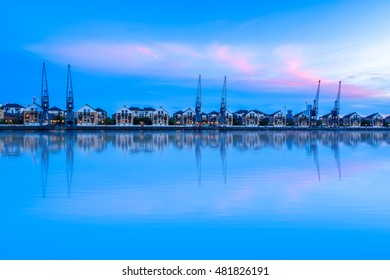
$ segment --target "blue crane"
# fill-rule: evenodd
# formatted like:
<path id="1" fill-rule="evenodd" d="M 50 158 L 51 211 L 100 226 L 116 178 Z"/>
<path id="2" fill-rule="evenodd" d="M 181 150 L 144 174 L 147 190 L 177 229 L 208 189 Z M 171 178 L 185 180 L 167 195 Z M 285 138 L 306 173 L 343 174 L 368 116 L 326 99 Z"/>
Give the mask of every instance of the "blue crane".
<path id="1" fill-rule="evenodd" d="M 202 124 L 201 115 L 201 75 L 199 75 L 197 91 L 196 97 L 195 112 L 195 123 L 196 125 L 200 125 Z"/>
<path id="2" fill-rule="evenodd" d="M 313 102 L 313 106 L 311 106 L 309 113 L 310 122 L 309 126 L 317 125 L 318 112 L 319 108 L 319 100 L 320 86 L 321 80 L 318 81 L 318 86 L 316 96 L 314 101 Z"/>
<path id="3" fill-rule="evenodd" d="M 339 83 L 337 98 L 335 102 L 333 110 L 331 112 L 331 120 L 332 126 L 338 126 L 339 124 L 339 120 L 340 104 L 340 100 L 341 84 L 341 80 Z"/>
<path id="4" fill-rule="evenodd" d="M 42 111 L 43 111 L 41 116 L 40 123 L 42 125 L 50 125 L 49 106 L 49 97 L 47 80 L 45 63 L 43 63 L 42 76 L 41 95 L 41 103 Z"/>
<path id="5" fill-rule="evenodd" d="M 221 104 L 220 109 L 220 122 L 219 120 L 220 125 L 225 125 L 226 123 L 226 75 L 224 78 L 224 82 L 222 92 Z"/>
<path id="6" fill-rule="evenodd" d="M 71 70 L 69 63 L 68 65 L 67 83 L 66 96 L 66 124 L 67 126 L 76 124 L 75 118 L 74 107 L 73 87 L 72 85 Z"/>

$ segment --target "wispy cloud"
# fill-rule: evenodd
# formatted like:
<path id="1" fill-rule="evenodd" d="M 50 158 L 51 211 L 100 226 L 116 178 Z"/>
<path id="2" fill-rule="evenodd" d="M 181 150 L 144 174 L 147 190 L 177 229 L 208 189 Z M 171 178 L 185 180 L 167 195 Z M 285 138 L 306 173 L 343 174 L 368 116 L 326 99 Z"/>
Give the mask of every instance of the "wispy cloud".
<path id="1" fill-rule="evenodd" d="M 293 87 L 296 91 L 311 88 L 320 78 L 324 84 L 334 84 L 336 88 L 328 91 L 330 96 L 334 96 L 337 91 L 337 83 L 340 77 L 348 79 L 343 86 L 343 94 L 347 97 L 365 97 L 388 96 L 383 91 L 383 83 L 386 78 L 381 72 L 372 74 L 368 71 L 353 71 L 352 65 L 343 65 L 333 71 L 328 64 L 324 63 L 324 59 L 312 61 L 316 56 L 309 47 L 291 43 L 268 47 L 246 44 L 219 44 L 215 43 L 205 44 L 192 44 L 177 42 L 124 42 L 91 40 L 87 41 L 57 42 L 27 45 L 26 49 L 39 55 L 44 59 L 61 64 L 71 63 L 87 70 L 127 75 L 166 77 L 180 79 L 192 77 L 196 74 L 200 73 L 212 79 L 227 75 L 248 88 L 267 89 L 279 90 Z M 355 62 L 362 68 L 367 58 Z M 330 60 L 335 60 L 335 53 L 331 52 Z M 370 54 L 370 61 L 371 65 L 373 58 Z M 339 73 L 337 77 L 334 73 Z"/>

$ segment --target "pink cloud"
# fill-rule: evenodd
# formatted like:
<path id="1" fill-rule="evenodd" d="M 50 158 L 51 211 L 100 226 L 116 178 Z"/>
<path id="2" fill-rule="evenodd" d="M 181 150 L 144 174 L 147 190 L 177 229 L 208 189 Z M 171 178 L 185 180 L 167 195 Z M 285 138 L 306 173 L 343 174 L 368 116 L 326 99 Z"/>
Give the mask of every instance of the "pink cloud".
<path id="1" fill-rule="evenodd" d="M 218 47 L 215 52 L 216 59 L 220 62 L 225 63 L 235 68 L 239 71 L 245 74 L 250 76 L 255 75 L 255 71 L 254 70 L 256 67 L 249 62 L 249 57 L 253 54 L 243 52 L 241 51 L 232 51 L 229 47 L 225 46 L 221 47 Z"/>
<path id="2" fill-rule="evenodd" d="M 130 42 L 80 41 L 71 43 L 57 42 L 46 44 L 28 45 L 26 49 L 39 55 L 47 60 L 63 64 L 71 63 L 90 71 L 97 71 L 110 72 L 128 75 L 138 75 L 159 76 L 179 78 L 187 78 L 199 73 L 206 77 L 213 78 L 226 75 L 236 80 L 241 80 L 240 89 L 248 89 L 257 91 L 264 88 L 271 91 L 290 90 L 297 91 L 310 89 L 320 78 L 323 85 L 335 85 L 329 93 L 329 97 L 336 96 L 338 79 L 334 77 L 335 70 L 330 70 L 317 64 L 309 63 L 312 54 L 304 47 L 288 44 L 279 46 L 266 50 L 259 51 L 260 46 L 253 45 L 225 44 L 221 45 L 215 44 L 191 45 L 178 42 L 156 42 L 148 43 Z M 372 97 L 383 95 L 383 91 L 361 84 L 350 84 L 346 81 L 343 85 L 342 92 L 344 97 L 353 97 L 357 98 Z M 344 78 L 352 73 L 344 73 Z"/>
<path id="3" fill-rule="evenodd" d="M 159 56 L 158 54 L 154 53 L 155 52 L 150 49 L 152 48 L 142 46 L 138 46 L 134 48 L 141 54 L 154 58 L 158 58 Z"/>

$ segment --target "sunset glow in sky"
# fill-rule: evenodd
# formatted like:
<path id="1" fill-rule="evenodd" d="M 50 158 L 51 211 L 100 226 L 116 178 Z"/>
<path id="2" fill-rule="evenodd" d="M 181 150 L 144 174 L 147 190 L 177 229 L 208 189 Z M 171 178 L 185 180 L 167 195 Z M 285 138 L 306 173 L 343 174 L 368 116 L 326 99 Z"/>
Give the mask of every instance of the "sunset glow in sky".
<path id="1" fill-rule="evenodd" d="M 145 1 L 95 1 L 93 5 L 70 0 L 59 3 L 51 1 L 9 1 L 0 5 L 0 31 L 2 35 L 0 47 L 1 82 L 0 103 L 15 102 L 25 105 L 32 103 L 32 97 L 40 95 L 41 73 L 42 62 L 46 62 L 51 105 L 65 108 L 66 74 L 67 63 L 71 64 L 73 79 L 76 109 L 87 103 L 94 107 L 102 107 L 111 114 L 122 105 L 164 107 L 172 112 L 194 106 L 198 74 L 202 74 L 203 98 L 202 110 L 206 112 L 219 109 L 223 79 L 227 75 L 227 107 L 232 111 L 255 108 L 268 113 L 278 110 L 291 109 L 296 113 L 305 109 L 305 101 L 312 102 L 315 95 L 318 80 L 322 81 L 320 97 L 320 114 L 328 113 L 332 107 L 337 93 L 338 81 L 342 81 L 341 115 L 356 111 L 362 115 L 378 112 L 390 115 L 390 20 L 388 16 L 390 1 L 309 1 L 214 1 L 179 2 Z"/>

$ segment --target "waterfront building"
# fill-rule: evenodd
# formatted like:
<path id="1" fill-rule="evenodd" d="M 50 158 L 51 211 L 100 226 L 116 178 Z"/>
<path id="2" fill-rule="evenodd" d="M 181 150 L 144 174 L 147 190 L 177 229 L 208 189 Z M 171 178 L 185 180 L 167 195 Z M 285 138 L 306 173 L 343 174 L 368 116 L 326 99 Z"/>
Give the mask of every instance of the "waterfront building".
<path id="1" fill-rule="evenodd" d="M 220 113 L 216 111 L 213 111 L 209 113 L 207 117 L 208 121 L 207 122 L 211 125 L 218 125 L 219 117 L 219 115 Z"/>
<path id="2" fill-rule="evenodd" d="M 133 106 L 129 108 L 134 113 L 134 117 L 141 118 L 150 118 L 151 120 L 154 110 L 155 112 L 155 109 L 151 107 L 143 107 L 145 108 L 135 107 Z"/>
<path id="3" fill-rule="evenodd" d="M 156 110 L 154 108 L 150 107 L 144 107 L 143 110 L 143 116 L 144 118 L 148 118 L 152 119 L 153 115 Z"/>
<path id="4" fill-rule="evenodd" d="M 144 117 L 144 114 L 143 109 L 142 109 L 138 107 L 133 106 L 128 109 L 133 112 L 134 117 L 139 118 Z"/>
<path id="5" fill-rule="evenodd" d="M 98 119 L 97 124 L 101 125 L 105 123 L 104 122 L 107 118 L 107 112 L 104 110 L 100 108 L 96 108 L 95 110 L 98 114 L 97 113 Z"/>
<path id="6" fill-rule="evenodd" d="M 1 106 L 0 108 L 4 110 L 4 114 L 6 115 L 10 115 L 21 116 L 25 108 L 25 107 L 16 103 L 11 103 Z"/>
<path id="7" fill-rule="evenodd" d="M 4 111 L 1 107 L 3 106 L 0 105 L 0 121 L 4 120 Z"/>
<path id="8" fill-rule="evenodd" d="M 386 114 L 384 115 L 383 116 L 383 126 L 385 126 L 389 127 L 390 123 L 390 115 Z"/>
<path id="9" fill-rule="evenodd" d="M 97 125 L 98 123 L 98 112 L 87 104 L 81 108 L 77 111 L 77 125 L 85 126 L 86 125 Z"/>
<path id="10" fill-rule="evenodd" d="M 200 114 L 202 124 L 207 124 L 208 122 L 208 114 L 207 114 L 203 112 Z"/>
<path id="11" fill-rule="evenodd" d="M 294 125 L 302 127 L 308 127 L 310 123 L 310 117 L 307 112 L 307 110 L 305 110 L 293 116 L 293 119 Z"/>
<path id="12" fill-rule="evenodd" d="M 251 110 L 249 111 L 248 111 L 242 115 L 242 119 L 243 123 L 242 124 L 246 126 L 259 126 L 261 121 L 265 116 L 266 115 L 262 112 L 257 110 Z"/>
<path id="13" fill-rule="evenodd" d="M 118 126 L 129 125 L 133 125 L 134 116 L 134 112 L 132 111 L 124 105 L 118 110 L 116 112 L 114 116 L 114 118 L 116 121 L 116 125 Z"/>
<path id="14" fill-rule="evenodd" d="M 3 118 L 4 122 L 8 124 L 12 124 L 23 123 L 23 112 L 25 108 L 24 106 L 14 103 L 11 103 L 0 106 L 0 110 L 2 110 L 3 114 Z"/>
<path id="15" fill-rule="evenodd" d="M 177 124 L 181 124 L 182 121 L 183 111 L 179 110 L 180 111 L 175 112 L 172 117 L 173 117 L 174 121 L 176 121 Z"/>
<path id="16" fill-rule="evenodd" d="M 244 115 L 248 113 L 248 111 L 246 110 L 241 110 L 243 109 L 236 111 L 234 114 L 234 116 L 236 120 L 239 125 L 243 125 L 245 123 L 244 119 Z"/>
<path id="17" fill-rule="evenodd" d="M 49 107 L 48 111 L 50 115 L 50 118 L 58 116 L 65 117 L 65 111 L 55 106 L 50 108 Z"/>
<path id="18" fill-rule="evenodd" d="M 152 116 L 152 124 L 155 125 L 161 126 L 165 126 L 169 124 L 169 115 L 168 111 L 167 111 L 160 106 L 158 109 L 153 111 Z"/>
<path id="19" fill-rule="evenodd" d="M 328 113 L 320 117 L 320 119 L 322 122 L 322 126 L 326 127 L 330 126 L 332 119 L 331 121 L 332 117 L 332 114 L 330 113 Z"/>
<path id="20" fill-rule="evenodd" d="M 351 127 L 360 127 L 361 125 L 362 117 L 355 112 L 348 114 L 341 118 L 343 127 L 344 126 Z"/>
<path id="21" fill-rule="evenodd" d="M 369 115 L 364 118 L 367 122 L 368 120 L 369 125 L 373 127 L 382 127 L 383 125 L 383 120 L 384 122 L 383 116 L 378 113 L 374 113 L 374 114 Z"/>
<path id="22" fill-rule="evenodd" d="M 286 126 L 286 114 L 279 110 L 273 113 L 268 115 L 269 119 L 269 125 L 275 126 L 278 127 L 282 127 Z"/>
<path id="23" fill-rule="evenodd" d="M 233 124 L 233 113 L 226 109 L 225 114 L 225 125 L 228 126 L 232 126 Z"/>
<path id="24" fill-rule="evenodd" d="M 41 119 L 43 115 L 43 111 L 42 107 L 34 102 L 32 105 L 26 106 L 28 107 L 23 110 L 23 121 L 24 125 L 31 126 L 36 126 L 41 124 Z"/>
<path id="25" fill-rule="evenodd" d="M 64 125 L 65 123 L 65 115 L 66 115 L 65 111 L 55 106 L 48 109 L 50 122 L 53 125 Z"/>
<path id="26" fill-rule="evenodd" d="M 189 108 L 183 112 L 182 115 L 181 123 L 179 124 L 186 125 L 194 125 L 195 123 L 195 111 L 190 108 Z"/>

